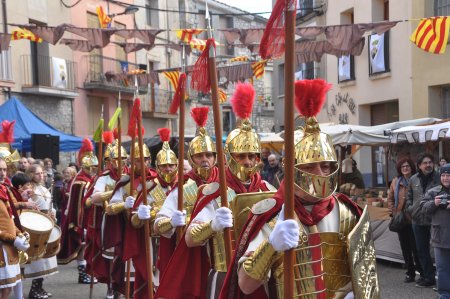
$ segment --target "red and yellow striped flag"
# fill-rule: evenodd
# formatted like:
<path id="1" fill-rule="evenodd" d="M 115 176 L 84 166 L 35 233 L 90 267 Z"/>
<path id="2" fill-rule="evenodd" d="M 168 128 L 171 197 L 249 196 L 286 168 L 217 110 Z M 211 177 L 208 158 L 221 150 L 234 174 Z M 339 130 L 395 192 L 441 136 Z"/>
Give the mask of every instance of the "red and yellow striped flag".
<path id="1" fill-rule="evenodd" d="M 227 95 L 225 91 L 223 89 L 219 88 L 218 87 L 218 91 L 219 103 L 223 104 L 224 103 L 227 101 Z"/>
<path id="2" fill-rule="evenodd" d="M 427 52 L 430 52 L 436 54 L 441 54 L 445 52 L 446 47 L 448 39 L 450 21 L 448 17 L 434 17 L 432 18 L 422 19 L 414 32 L 410 37 L 410 40 L 414 43 L 420 48 Z"/>
<path id="3" fill-rule="evenodd" d="M 262 61 L 255 62 L 251 64 L 251 67 L 253 72 L 253 76 L 257 79 L 259 79 L 263 77 L 265 72 L 265 67 L 267 63 L 268 60 L 260 60 Z"/>
<path id="4" fill-rule="evenodd" d="M 238 57 L 231 58 L 230 61 L 231 62 L 243 62 L 248 61 L 248 56 L 236 56 Z"/>
<path id="5" fill-rule="evenodd" d="M 12 35 L 11 38 L 12 40 L 27 39 L 31 41 L 40 43 L 44 40 L 30 31 L 26 29 L 20 28 L 16 28 L 18 29 L 13 30 L 11 34 Z"/>
<path id="6" fill-rule="evenodd" d="M 194 49 L 201 51 L 203 51 L 205 49 L 206 45 L 206 40 L 199 39 L 193 38 L 192 38 L 189 44 L 190 44 L 191 48 Z M 216 40 L 215 42 L 216 46 L 220 45 Z"/>
<path id="7" fill-rule="evenodd" d="M 169 81 L 173 89 L 176 90 L 178 86 L 178 84 L 180 73 L 179 71 L 167 71 L 163 72 L 163 74 Z"/>
<path id="8" fill-rule="evenodd" d="M 100 24 L 101 28 L 109 28 L 112 20 L 107 14 L 105 14 L 102 6 L 98 6 L 96 9 L 96 10 Z"/>
<path id="9" fill-rule="evenodd" d="M 177 38 L 186 43 L 190 43 L 194 35 L 197 35 L 201 33 L 206 31 L 206 29 L 178 29 L 180 30 L 176 30 L 176 34 Z"/>

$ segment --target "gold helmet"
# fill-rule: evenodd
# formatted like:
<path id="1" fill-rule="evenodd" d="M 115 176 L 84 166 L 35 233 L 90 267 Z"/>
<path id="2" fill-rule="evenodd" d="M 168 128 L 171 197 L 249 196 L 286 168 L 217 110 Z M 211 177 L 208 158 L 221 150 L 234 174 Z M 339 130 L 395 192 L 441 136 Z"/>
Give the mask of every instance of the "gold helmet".
<path id="1" fill-rule="evenodd" d="M 159 168 L 159 166 L 170 164 L 174 165 L 178 165 L 178 159 L 176 155 L 170 148 L 169 142 L 170 140 L 170 129 L 166 128 L 159 128 L 158 132 L 163 143 L 162 149 L 157 153 L 155 164 L 156 166 L 156 170 L 160 177 L 164 179 L 167 183 L 171 183 L 177 175 L 178 167 L 170 173 L 163 173 Z"/>
<path id="2" fill-rule="evenodd" d="M 300 113 L 306 117 L 306 121 L 304 131 L 304 136 L 300 141 L 295 144 L 295 184 L 303 191 L 316 198 L 323 199 L 333 194 L 337 188 L 338 170 L 339 166 L 331 137 L 327 134 L 320 131 L 319 124 L 315 116 L 320 112 L 324 103 L 327 91 L 332 87 L 325 80 L 319 79 L 313 80 L 300 80 L 295 82 L 295 104 Z M 331 162 L 329 175 L 317 175 L 301 170 L 301 166 L 305 164 L 316 163 Z"/>
<path id="3" fill-rule="evenodd" d="M 104 160 L 111 159 L 118 159 L 119 157 L 119 147 L 118 140 L 113 132 L 109 131 L 107 131 L 103 133 L 103 139 L 104 141 L 107 145 L 104 154 Z M 124 147 L 120 145 L 120 155 L 122 159 L 126 159 L 127 157 L 127 153 Z"/>
<path id="4" fill-rule="evenodd" d="M 5 161 L 7 165 L 12 165 L 10 164 L 20 161 L 20 155 L 17 150 L 12 151 L 11 144 L 14 140 L 14 127 L 15 121 L 10 122 L 4 119 L 1 124 L 2 128 L 2 132 L 0 132 L 0 157 Z"/>
<path id="5" fill-rule="evenodd" d="M 191 115 L 194 120 L 199 127 L 198 130 L 198 135 L 190 142 L 188 152 L 188 159 L 195 172 L 204 180 L 208 179 L 212 171 L 212 167 L 207 168 L 196 165 L 191 157 L 196 154 L 208 152 L 216 154 L 216 147 L 214 142 L 212 139 L 207 133 L 204 127 L 205 127 L 207 121 L 209 109 L 208 107 L 197 107 L 191 109 Z"/>
<path id="6" fill-rule="evenodd" d="M 252 110 L 255 97 L 255 91 L 252 85 L 247 83 L 238 83 L 231 102 L 233 110 L 240 119 L 241 120 L 236 129 L 230 132 L 225 143 L 224 150 L 227 160 L 227 164 L 230 170 L 237 178 L 243 182 L 248 181 L 255 173 L 259 171 L 261 167 L 260 163 L 255 163 L 255 165 L 251 167 L 246 167 L 241 165 L 233 158 L 232 154 L 247 153 L 253 153 L 257 155 L 259 160 L 261 150 L 260 139 L 258 134 L 254 130 L 249 119 Z"/>
<path id="7" fill-rule="evenodd" d="M 79 165 L 83 168 L 99 167 L 98 166 L 98 160 L 96 155 L 95 155 L 93 146 L 91 141 L 87 138 L 86 138 L 82 140 L 82 145 L 79 151 L 78 157 Z"/>
<path id="8" fill-rule="evenodd" d="M 134 159 L 138 159 L 142 156 L 140 155 L 139 142 L 137 141 L 135 141 L 134 148 Z M 148 147 L 144 142 L 143 145 L 143 154 L 144 158 L 150 158 L 151 160 L 151 155 L 150 151 Z"/>

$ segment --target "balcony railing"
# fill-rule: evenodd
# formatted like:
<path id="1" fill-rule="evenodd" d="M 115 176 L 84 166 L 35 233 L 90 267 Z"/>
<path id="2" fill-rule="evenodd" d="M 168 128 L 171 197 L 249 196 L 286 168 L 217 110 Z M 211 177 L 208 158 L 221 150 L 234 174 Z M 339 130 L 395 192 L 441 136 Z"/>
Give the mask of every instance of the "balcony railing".
<path id="1" fill-rule="evenodd" d="M 0 80 L 5 81 L 13 81 L 12 71 L 11 56 L 11 52 L 9 48 L 8 50 L 0 52 Z"/>
<path id="2" fill-rule="evenodd" d="M 77 66 L 76 62 L 48 56 L 32 55 L 22 55 L 21 60 L 23 84 L 23 87 L 27 88 L 32 87 L 48 87 L 76 91 L 76 70 Z"/>
<path id="3" fill-rule="evenodd" d="M 82 63 L 86 64 L 87 74 L 84 83 L 85 87 L 98 88 L 102 88 L 114 90 L 120 90 L 126 92 L 134 92 L 135 89 L 133 80 L 117 79 L 116 75 L 125 72 L 138 69 L 140 65 L 133 63 L 120 60 L 99 55 L 87 55 L 82 58 Z M 146 92 L 148 86 L 139 86 L 140 92 Z"/>

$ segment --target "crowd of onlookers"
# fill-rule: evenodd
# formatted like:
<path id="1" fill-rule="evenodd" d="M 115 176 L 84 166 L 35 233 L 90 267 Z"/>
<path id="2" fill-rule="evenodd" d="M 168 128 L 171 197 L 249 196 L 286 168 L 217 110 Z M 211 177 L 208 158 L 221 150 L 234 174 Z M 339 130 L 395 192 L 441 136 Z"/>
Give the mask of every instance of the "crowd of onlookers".
<path id="1" fill-rule="evenodd" d="M 439 298 L 450 298 L 450 207 L 447 201 L 447 196 L 450 196 L 450 166 L 447 159 L 441 158 L 437 167 L 434 162 L 434 156 L 429 153 L 423 153 L 418 156 L 416 161 L 406 157 L 398 159 L 396 165 L 397 175 L 392 181 L 388 195 L 388 201 L 391 217 L 396 217 L 399 213 L 403 213 L 405 221 L 397 231 L 407 272 L 404 279 L 405 283 L 415 282 L 417 287 L 433 287 L 439 294 Z M 436 267 L 434 267 L 431 252 L 433 249 Z M 416 280 L 416 273 L 420 275 Z"/>

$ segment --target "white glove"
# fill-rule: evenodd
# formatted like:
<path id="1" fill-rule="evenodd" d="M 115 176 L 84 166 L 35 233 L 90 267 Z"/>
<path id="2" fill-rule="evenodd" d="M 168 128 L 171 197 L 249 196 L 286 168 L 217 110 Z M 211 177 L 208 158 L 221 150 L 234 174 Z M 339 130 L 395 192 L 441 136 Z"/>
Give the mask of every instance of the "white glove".
<path id="1" fill-rule="evenodd" d="M 138 211 L 138 218 L 141 220 L 147 220 L 151 218 L 150 213 L 151 209 L 150 206 L 141 204 L 143 205 L 141 205 L 139 206 Z"/>
<path id="2" fill-rule="evenodd" d="M 22 251 L 26 251 L 30 246 L 28 241 L 25 236 L 21 236 L 21 237 L 18 236 L 15 238 L 14 245 L 18 250 Z"/>
<path id="3" fill-rule="evenodd" d="M 299 226 L 297 222 L 292 219 L 284 220 L 284 208 L 279 216 L 279 217 L 273 230 L 270 234 L 268 239 L 269 243 L 273 246 L 276 251 L 281 252 L 294 248 L 298 246 L 299 236 L 300 235 L 299 230 Z"/>
<path id="4" fill-rule="evenodd" d="M 171 222 L 172 227 L 181 227 L 186 225 L 186 210 L 183 210 L 183 212 L 180 211 L 176 209 L 172 215 L 170 222 Z"/>
<path id="5" fill-rule="evenodd" d="M 233 226 L 233 218 L 232 213 L 230 209 L 225 207 L 221 207 L 216 210 L 216 215 L 214 219 L 213 219 L 211 223 L 211 227 L 215 232 L 221 231 L 225 228 L 229 228 Z"/>
<path id="6" fill-rule="evenodd" d="M 130 209 L 133 208 L 135 202 L 135 198 L 131 196 L 128 196 L 125 201 L 125 204 L 124 205 L 126 209 Z"/>

